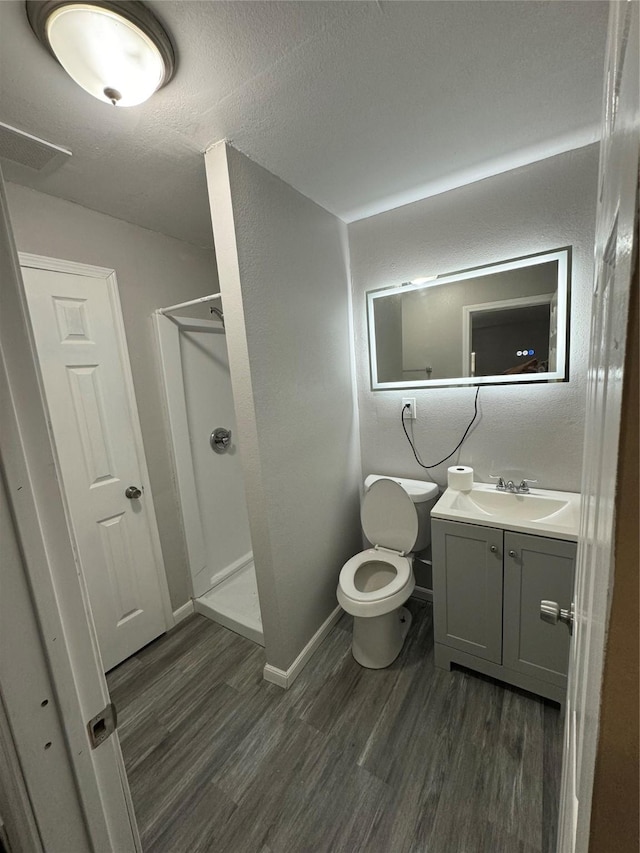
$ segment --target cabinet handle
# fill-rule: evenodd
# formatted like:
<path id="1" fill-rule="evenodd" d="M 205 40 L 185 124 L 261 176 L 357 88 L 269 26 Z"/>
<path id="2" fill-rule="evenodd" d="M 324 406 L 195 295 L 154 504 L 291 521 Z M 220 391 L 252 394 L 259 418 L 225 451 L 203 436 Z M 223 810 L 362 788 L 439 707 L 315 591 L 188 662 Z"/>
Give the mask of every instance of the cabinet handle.
<path id="1" fill-rule="evenodd" d="M 517 553 L 515 550 L 511 550 L 508 552 L 510 557 L 514 558 L 517 557 Z"/>
<path id="2" fill-rule="evenodd" d="M 492 553 L 496 553 L 498 550 L 497 546 L 496 545 L 492 545 L 490 546 L 490 550 Z"/>

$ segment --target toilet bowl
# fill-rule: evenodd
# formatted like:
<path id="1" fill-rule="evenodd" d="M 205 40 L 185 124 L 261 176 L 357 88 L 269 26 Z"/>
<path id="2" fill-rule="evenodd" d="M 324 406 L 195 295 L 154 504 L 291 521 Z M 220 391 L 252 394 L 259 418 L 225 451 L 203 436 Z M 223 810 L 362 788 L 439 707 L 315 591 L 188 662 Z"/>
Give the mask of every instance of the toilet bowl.
<path id="1" fill-rule="evenodd" d="M 361 508 L 361 524 L 366 537 L 374 546 L 357 554 L 345 563 L 340 573 L 336 598 L 344 610 L 354 616 L 352 651 L 355 660 L 363 666 L 375 669 L 388 667 L 400 652 L 411 623 L 411 615 L 404 605 L 415 588 L 412 553 L 427 547 L 430 542 L 430 512 L 437 499 L 438 489 L 435 484 L 403 478 L 392 478 L 370 474 L 365 481 L 365 493 Z"/>

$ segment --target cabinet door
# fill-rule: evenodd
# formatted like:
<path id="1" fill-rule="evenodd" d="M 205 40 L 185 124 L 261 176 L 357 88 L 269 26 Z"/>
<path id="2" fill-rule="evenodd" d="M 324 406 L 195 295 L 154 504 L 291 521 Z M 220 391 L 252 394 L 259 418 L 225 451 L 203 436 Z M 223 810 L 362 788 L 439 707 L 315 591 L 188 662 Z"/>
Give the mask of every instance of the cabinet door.
<path id="1" fill-rule="evenodd" d="M 560 686 L 566 686 L 570 638 L 568 630 L 564 624 L 551 625 L 540 620 L 540 601 L 544 599 L 557 601 L 562 608 L 569 608 L 572 599 L 576 549 L 575 543 L 517 533 L 505 532 L 503 664 L 509 668 Z"/>
<path id="2" fill-rule="evenodd" d="M 434 629 L 435 641 L 499 664 L 502 660 L 502 586 L 503 574 L 502 559 L 503 531 L 492 528 L 434 519 L 432 523 L 434 602 Z"/>

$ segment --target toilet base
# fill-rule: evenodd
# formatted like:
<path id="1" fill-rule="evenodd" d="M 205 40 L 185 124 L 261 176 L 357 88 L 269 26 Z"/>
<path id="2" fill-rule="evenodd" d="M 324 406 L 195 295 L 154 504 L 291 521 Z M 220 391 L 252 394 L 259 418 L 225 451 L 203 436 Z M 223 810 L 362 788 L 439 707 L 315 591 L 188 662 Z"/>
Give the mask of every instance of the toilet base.
<path id="1" fill-rule="evenodd" d="M 354 616 L 353 627 L 352 653 L 355 660 L 364 667 L 374 669 L 384 668 L 390 665 L 399 655 L 411 624 L 412 616 L 408 609 L 403 606 L 388 613 L 373 617 L 362 617 Z"/>

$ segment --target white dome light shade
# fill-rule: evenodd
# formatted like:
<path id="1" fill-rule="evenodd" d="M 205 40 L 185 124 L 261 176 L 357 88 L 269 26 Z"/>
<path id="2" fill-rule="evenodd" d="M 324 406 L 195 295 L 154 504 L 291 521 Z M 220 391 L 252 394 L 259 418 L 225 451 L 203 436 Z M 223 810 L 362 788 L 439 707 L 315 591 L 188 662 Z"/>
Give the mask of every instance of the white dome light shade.
<path id="1" fill-rule="evenodd" d="M 113 11 L 88 4 L 72 4 L 57 8 L 50 15 L 46 24 L 46 33 L 50 46 L 60 63 L 75 82 L 97 99 L 123 106 L 135 106 L 145 101 L 162 85 L 165 75 L 165 65 L 159 50 L 150 38 L 134 24 Z"/>

